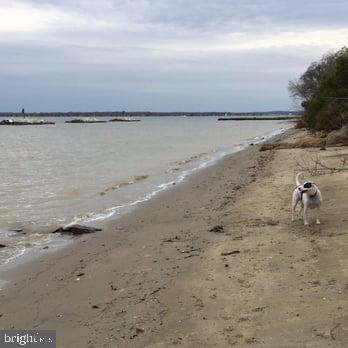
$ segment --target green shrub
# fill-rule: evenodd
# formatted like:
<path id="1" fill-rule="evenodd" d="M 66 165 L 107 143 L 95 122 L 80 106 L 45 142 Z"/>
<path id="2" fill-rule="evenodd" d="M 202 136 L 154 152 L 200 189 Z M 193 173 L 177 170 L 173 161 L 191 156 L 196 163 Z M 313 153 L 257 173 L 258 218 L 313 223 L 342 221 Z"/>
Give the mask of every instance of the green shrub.
<path id="1" fill-rule="evenodd" d="M 337 52 L 325 55 L 318 63 L 312 63 L 305 73 L 297 81 L 289 83 L 289 89 L 291 96 L 301 101 L 301 104 L 304 109 L 302 118 L 303 122 L 307 128 L 313 131 L 320 130 L 328 131 L 341 128 L 343 125 L 348 123 L 348 48 L 345 47 Z"/>

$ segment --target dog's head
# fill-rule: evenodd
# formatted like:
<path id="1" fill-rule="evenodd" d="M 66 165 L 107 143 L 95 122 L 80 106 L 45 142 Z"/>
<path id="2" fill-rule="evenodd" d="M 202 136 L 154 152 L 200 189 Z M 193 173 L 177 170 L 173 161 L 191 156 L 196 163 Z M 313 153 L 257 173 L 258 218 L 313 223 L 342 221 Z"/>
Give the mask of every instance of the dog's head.
<path id="1" fill-rule="evenodd" d="M 315 183 L 311 181 L 306 181 L 308 182 L 305 182 L 302 186 L 301 192 L 306 193 L 308 192 L 310 195 L 315 193 L 316 191 L 316 187 Z"/>

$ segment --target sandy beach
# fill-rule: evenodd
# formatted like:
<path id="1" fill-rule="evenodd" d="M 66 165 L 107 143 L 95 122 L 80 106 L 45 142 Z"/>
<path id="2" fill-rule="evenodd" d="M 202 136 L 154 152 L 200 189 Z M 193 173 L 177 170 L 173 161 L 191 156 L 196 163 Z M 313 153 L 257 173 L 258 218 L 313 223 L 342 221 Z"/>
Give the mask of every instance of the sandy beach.
<path id="1" fill-rule="evenodd" d="M 0 328 L 5 329 L 57 329 L 58 347 L 204 347 L 348 347 L 348 341 L 348 193 L 346 172 L 311 177 L 320 187 L 324 197 L 321 225 L 314 225 L 314 217 L 310 218 L 311 225 L 305 228 L 301 219 L 291 223 L 290 197 L 294 186 L 294 174 L 299 171 L 298 162 L 318 155 L 333 164 L 348 153 L 348 147 L 331 147 L 322 152 L 317 148 L 276 150 L 260 152 L 260 145 L 254 145 L 243 151 L 225 157 L 216 164 L 193 175 L 184 182 L 168 190 L 119 219 L 106 223 L 101 232 L 76 238 L 76 242 L 63 249 L 47 254 L 4 275 L 11 282 L 0 291 Z M 287 135 L 289 141 L 302 136 L 301 132 L 290 130 Z"/>

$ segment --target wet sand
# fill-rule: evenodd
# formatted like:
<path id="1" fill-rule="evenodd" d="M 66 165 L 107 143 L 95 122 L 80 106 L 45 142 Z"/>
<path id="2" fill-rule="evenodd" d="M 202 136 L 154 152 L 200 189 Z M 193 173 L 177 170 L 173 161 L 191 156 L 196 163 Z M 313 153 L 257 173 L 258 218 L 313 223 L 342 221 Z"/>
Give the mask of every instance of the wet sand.
<path id="1" fill-rule="evenodd" d="M 174 187 L 121 218 L 107 223 L 102 232 L 78 238 L 72 245 L 26 264 L 6 275 L 11 283 L 0 292 L 0 328 L 24 328 L 57 329 L 58 347 L 243 347 L 348 347 L 348 225 L 347 210 L 348 202 L 347 173 L 314 177 L 324 196 L 322 224 L 304 227 L 301 220 L 291 223 L 290 197 L 294 184 L 294 174 L 298 169 L 296 162 L 305 156 L 316 156 L 319 149 L 297 149 L 259 152 L 259 146 L 251 146 L 246 150 L 226 157 L 213 166 L 193 175 L 185 182 Z M 348 149 L 343 147 L 320 152 L 334 162 Z"/>

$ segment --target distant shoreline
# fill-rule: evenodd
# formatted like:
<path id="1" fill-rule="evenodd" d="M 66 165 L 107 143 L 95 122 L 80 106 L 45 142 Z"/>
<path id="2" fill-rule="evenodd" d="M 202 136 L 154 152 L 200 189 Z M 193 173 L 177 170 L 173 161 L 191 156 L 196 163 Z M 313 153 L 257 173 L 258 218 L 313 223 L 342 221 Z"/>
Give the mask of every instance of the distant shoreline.
<path id="1" fill-rule="evenodd" d="M 218 118 L 218 121 L 243 121 L 247 120 L 248 121 L 252 120 L 254 121 L 258 121 L 263 120 L 261 121 L 269 120 L 273 120 L 271 121 L 278 120 L 297 120 L 299 116 L 294 116 L 271 116 L 270 117 L 264 116 L 258 116 L 260 117 L 254 116 L 234 117 L 226 117 Z"/>
<path id="2" fill-rule="evenodd" d="M 25 116 L 30 117 L 100 117 L 165 117 L 172 116 L 181 117 L 185 116 L 190 117 L 200 116 L 231 117 L 240 116 L 245 117 L 252 116 L 250 117 L 261 116 L 282 116 L 291 118 L 295 116 L 299 116 L 302 112 L 286 111 L 279 111 L 257 112 L 246 112 L 242 113 L 228 112 L 160 112 L 138 111 L 125 112 L 125 111 L 105 111 L 101 112 L 47 112 L 27 113 L 25 114 L 13 112 L 0 112 L 0 117 L 21 117 Z"/>

